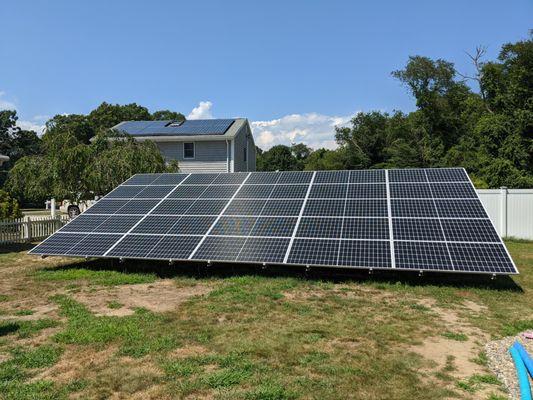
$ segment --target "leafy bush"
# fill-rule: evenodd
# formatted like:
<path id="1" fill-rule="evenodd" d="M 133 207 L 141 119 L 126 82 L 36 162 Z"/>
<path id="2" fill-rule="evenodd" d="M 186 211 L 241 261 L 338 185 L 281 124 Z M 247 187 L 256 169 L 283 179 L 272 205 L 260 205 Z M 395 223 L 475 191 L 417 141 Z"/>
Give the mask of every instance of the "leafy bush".
<path id="1" fill-rule="evenodd" d="M 22 213 L 20 209 L 18 201 L 10 196 L 6 191 L 0 190 L 0 219 L 13 218 L 18 218 L 22 217 Z"/>

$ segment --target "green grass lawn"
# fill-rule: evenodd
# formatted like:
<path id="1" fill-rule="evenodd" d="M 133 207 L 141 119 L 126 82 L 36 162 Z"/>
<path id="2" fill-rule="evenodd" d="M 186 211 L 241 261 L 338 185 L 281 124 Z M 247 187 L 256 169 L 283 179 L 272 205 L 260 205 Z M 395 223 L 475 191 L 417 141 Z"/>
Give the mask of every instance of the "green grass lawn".
<path id="1" fill-rule="evenodd" d="M 78 261 L 61 258 L 42 259 L 27 255 L 24 247 L 0 251 L 0 271 L 3 275 L 0 286 L 0 398 L 10 399 L 59 398 L 116 398 L 259 399 L 423 399 L 450 398 L 505 399 L 502 386 L 487 368 L 483 345 L 486 341 L 533 328 L 533 243 L 509 241 L 508 246 L 521 274 L 512 278 L 500 277 L 493 281 L 486 277 L 378 273 L 335 276 L 318 272 L 307 275 L 233 266 L 199 270 L 196 266 L 131 263 L 113 265 L 109 260 Z M 451 348 L 439 361 L 420 350 L 428 346 L 428 338 Z"/>

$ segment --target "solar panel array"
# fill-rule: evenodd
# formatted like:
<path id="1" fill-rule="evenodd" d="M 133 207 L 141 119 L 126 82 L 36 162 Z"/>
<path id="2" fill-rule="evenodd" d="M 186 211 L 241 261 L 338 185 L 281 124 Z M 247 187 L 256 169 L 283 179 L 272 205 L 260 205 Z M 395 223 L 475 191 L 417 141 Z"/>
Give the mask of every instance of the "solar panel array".
<path id="1" fill-rule="evenodd" d="M 486 213 L 464 169 L 445 168 L 440 169 L 372 170 L 301 172 L 265 172 L 218 174 L 140 174 L 132 177 L 32 250 L 32 254 L 73 256 L 289 264 L 352 268 L 511 274 L 518 272 Z"/>
<path id="2" fill-rule="evenodd" d="M 190 136 L 197 135 L 221 135 L 226 133 L 235 120 L 233 119 L 211 119 L 209 120 L 188 120 L 175 122 L 170 120 L 160 121 L 127 121 L 120 124 L 116 129 L 135 136 L 154 136 L 177 135 Z"/>

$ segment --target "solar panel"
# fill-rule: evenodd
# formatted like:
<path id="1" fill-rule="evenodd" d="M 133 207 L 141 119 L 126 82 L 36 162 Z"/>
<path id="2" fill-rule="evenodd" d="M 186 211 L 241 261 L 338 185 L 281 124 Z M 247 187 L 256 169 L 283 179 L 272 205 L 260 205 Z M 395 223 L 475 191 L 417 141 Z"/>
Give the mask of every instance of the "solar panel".
<path id="1" fill-rule="evenodd" d="M 434 169 L 243 173 L 227 174 L 139 174 L 132 177 L 32 250 L 31 254 L 169 260 L 186 260 L 289 264 L 326 267 L 506 274 L 519 273 L 483 207 L 465 171 L 458 168 Z"/>

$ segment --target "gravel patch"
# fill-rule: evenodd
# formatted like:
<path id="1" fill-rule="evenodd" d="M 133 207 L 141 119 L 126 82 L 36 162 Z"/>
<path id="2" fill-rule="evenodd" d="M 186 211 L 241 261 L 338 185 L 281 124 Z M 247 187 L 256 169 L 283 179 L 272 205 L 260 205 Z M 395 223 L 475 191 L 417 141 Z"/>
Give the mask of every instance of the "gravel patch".
<path id="1" fill-rule="evenodd" d="M 500 340 L 490 342 L 485 345 L 485 349 L 488 360 L 488 366 L 496 375 L 506 388 L 509 394 L 509 398 L 515 400 L 519 400 L 520 398 L 518 379 L 512 358 L 509 352 L 509 349 L 513 343 L 517 340 L 524 346 L 531 356 L 533 353 L 533 340 L 529 339 L 525 339 L 520 335 L 512 337 L 507 337 Z"/>

